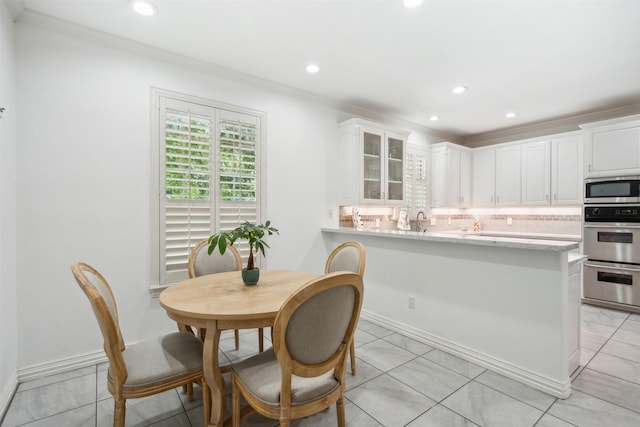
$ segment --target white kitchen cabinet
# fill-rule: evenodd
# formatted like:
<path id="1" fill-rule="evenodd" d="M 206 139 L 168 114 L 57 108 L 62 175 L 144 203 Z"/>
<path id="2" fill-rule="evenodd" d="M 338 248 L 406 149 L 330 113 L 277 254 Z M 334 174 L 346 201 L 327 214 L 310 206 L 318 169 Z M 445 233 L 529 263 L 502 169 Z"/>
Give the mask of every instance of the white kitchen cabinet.
<path id="1" fill-rule="evenodd" d="M 340 124 L 339 153 L 339 173 L 340 201 L 341 205 L 364 204 L 402 204 L 404 200 L 404 188 L 406 143 L 409 132 L 358 119 L 351 119 Z"/>
<path id="2" fill-rule="evenodd" d="M 495 200 L 495 206 L 513 206 L 520 205 L 521 199 L 521 149 L 520 145 L 509 145 L 502 147 L 496 148 L 496 157 Z"/>
<path id="3" fill-rule="evenodd" d="M 466 207 L 471 205 L 471 150 L 465 147 L 449 143 L 440 143 L 432 145 L 431 150 L 431 169 L 432 173 L 431 186 L 432 191 L 431 206 L 436 207 Z"/>
<path id="4" fill-rule="evenodd" d="M 577 205 L 582 203 L 582 139 L 579 134 L 573 133 L 538 141 L 522 143 L 522 205 Z"/>
<path id="5" fill-rule="evenodd" d="M 549 140 L 532 142 L 522 144 L 522 205 L 549 205 L 551 202 L 551 144 Z"/>
<path id="6" fill-rule="evenodd" d="M 495 148 L 480 148 L 474 150 L 472 154 L 472 206 L 492 206 L 495 202 Z"/>
<path id="7" fill-rule="evenodd" d="M 581 134 L 577 133 L 573 133 L 552 138 L 551 143 L 551 203 L 554 205 L 581 205 L 583 201 L 583 139 Z"/>
<path id="8" fill-rule="evenodd" d="M 521 162 L 521 145 L 511 144 L 494 148 L 477 149 L 473 154 L 473 174 L 472 189 L 474 206 L 512 206 L 520 204 Z"/>
<path id="9" fill-rule="evenodd" d="M 640 114 L 616 119 L 581 125 L 585 132 L 585 177 L 615 176 L 635 174 L 640 173 Z"/>

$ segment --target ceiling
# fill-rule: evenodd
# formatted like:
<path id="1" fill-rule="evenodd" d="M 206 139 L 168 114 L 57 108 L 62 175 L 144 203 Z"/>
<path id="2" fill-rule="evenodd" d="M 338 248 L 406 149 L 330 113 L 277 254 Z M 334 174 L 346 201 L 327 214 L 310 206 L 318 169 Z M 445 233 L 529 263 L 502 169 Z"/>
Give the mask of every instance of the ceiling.
<path id="1" fill-rule="evenodd" d="M 399 0 L 261 0 L 151 0 L 159 12 L 151 18 L 135 14 L 126 0 L 21 0 L 25 12 L 43 14 L 173 52 L 229 70 L 321 96 L 337 103 L 371 111 L 443 132 L 464 137 L 561 118 L 640 104 L 640 1 L 520 0 L 426 0 L 418 8 L 406 9 Z M 303 70 L 309 61 L 320 64 L 321 72 L 311 75 Z M 463 95 L 452 95 L 452 88 L 458 85 L 469 87 Z M 505 113 L 515 111 L 516 117 L 507 120 Z M 440 116 L 440 121 L 429 121 L 432 115 Z"/>

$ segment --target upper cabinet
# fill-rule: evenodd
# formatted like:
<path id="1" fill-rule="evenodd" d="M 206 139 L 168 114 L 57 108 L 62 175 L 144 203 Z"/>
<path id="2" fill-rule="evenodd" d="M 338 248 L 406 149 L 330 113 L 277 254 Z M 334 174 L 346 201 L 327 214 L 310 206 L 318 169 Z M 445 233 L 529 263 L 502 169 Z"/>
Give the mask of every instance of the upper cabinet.
<path id="1" fill-rule="evenodd" d="M 615 176 L 636 174 L 640 173 L 640 115 L 621 118 L 582 125 L 581 126 L 585 131 L 585 177 Z"/>
<path id="2" fill-rule="evenodd" d="M 582 192 L 583 186 L 583 139 L 581 133 L 575 133 L 553 138 L 551 142 L 551 203 L 555 205 L 578 205 L 583 203 L 583 196 Z"/>
<path id="3" fill-rule="evenodd" d="M 574 205 L 582 203 L 582 139 L 579 134 L 574 133 L 543 140 L 523 143 L 522 148 L 522 205 Z"/>
<path id="4" fill-rule="evenodd" d="M 357 204 L 402 204 L 404 199 L 405 154 L 408 132 L 388 127 L 360 119 L 351 119 L 340 124 L 339 159 L 340 203 L 344 205 Z"/>
<path id="5" fill-rule="evenodd" d="M 473 150 L 472 159 L 472 206 L 492 206 L 495 202 L 495 148 L 481 148 Z"/>
<path id="6" fill-rule="evenodd" d="M 512 206 L 520 204 L 521 160 L 521 146 L 516 144 L 511 144 L 494 148 L 487 148 L 477 149 L 473 151 L 472 192 L 473 206 Z"/>
<path id="7" fill-rule="evenodd" d="M 514 206 L 520 204 L 520 199 L 521 190 L 520 186 L 521 180 L 521 146 L 515 144 L 507 146 L 496 148 L 496 165 L 495 202 L 496 206 Z"/>
<path id="8" fill-rule="evenodd" d="M 431 145 L 431 206 L 436 207 L 466 207 L 471 205 L 471 149 L 446 142 L 437 144 Z"/>

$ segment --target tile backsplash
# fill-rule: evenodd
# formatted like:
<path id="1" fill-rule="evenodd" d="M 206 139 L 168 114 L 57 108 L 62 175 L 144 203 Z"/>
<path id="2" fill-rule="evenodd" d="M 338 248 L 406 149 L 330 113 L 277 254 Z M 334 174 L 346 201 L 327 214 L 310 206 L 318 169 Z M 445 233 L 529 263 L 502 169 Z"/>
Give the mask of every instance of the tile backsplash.
<path id="1" fill-rule="evenodd" d="M 429 231 L 453 231 L 463 228 L 472 229 L 472 224 L 476 219 L 480 222 L 483 231 L 533 233 L 567 235 L 580 237 L 582 230 L 582 208 L 577 205 L 567 207 L 529 207 L 507 208 L 482 208 L 454 209 L 434 208 L 425 210 L 426 220 L 421 223 Z M 380 229 L 395 229 L 400 208 L 357 206 L 366 229 L 375 227 L 376 219 L 380 220 Z M 340 227 L 353 227 L 352 206 L 343 206 L 340 210 Z M 415 229 L 415 212 L 410 212 L 412 229 Z"/>

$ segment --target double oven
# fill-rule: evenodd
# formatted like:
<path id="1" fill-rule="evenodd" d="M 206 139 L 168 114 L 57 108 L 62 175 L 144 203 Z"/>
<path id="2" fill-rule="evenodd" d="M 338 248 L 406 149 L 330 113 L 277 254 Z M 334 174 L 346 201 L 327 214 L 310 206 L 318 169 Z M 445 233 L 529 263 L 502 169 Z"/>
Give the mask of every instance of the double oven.
<path id="1" fill-rule="evenodd" d="M 583 250 L 589 259 L 584 263 L 583 278 L 583 297 L 585 302 L 594 304 L 611 306 L 628 309 L 632 311 L 640 311 L 640 176 L 626 176 L 585 180 Z"/>

